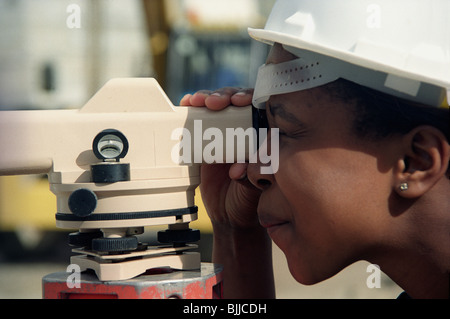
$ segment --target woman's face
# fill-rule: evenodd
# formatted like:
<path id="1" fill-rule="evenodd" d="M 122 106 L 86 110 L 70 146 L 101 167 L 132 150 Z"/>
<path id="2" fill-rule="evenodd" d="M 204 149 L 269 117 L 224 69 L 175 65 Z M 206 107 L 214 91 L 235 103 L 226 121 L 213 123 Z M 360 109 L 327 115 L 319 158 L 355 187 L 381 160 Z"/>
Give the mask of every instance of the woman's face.
<path id="1" fill-rule="evenodd" d="M 268 234 L 286 255 L 290 270 L 296 280 L 304 284 L 312 284 L 326 279 L 335 274 L 348 265 L 364 257 L 365 252 L 376 247 L 376 239 L 382 238 L 389 213 L 388 200 L 391 193 L 390 161 L 388 144 L 381 147 L 372 142 L 363 141 L 352 133 L 352 107 L 334 98 L 324 87 L 275 96 L 269 99 L 266 110 L 270 128 L 279 128 L 279 170 L 273 175 L 261 175 L 258 164 L 249 164 L 248 175 L 251 182 L 263 190 L 259 203 L 258 212 L 260 223 L 267 228 Z M 267 63 L 278 63 L 293 59 L 292 55 L 279 47 L 274 47 L 268 59 Z"/>

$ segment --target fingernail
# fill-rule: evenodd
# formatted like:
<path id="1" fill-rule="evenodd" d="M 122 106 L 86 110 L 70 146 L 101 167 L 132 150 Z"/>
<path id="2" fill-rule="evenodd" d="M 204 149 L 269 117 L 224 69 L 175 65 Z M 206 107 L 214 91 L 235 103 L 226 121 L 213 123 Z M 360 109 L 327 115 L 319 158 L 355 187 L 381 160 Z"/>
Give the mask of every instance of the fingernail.
<path id="1" fill-rule="evenodd" d="M 243 91 L 239 92 L 238 92 L 233 95 L 237 96 L 245 96 L 246 94 L 246 92 L 241 92 Z"/>
<path id="2" fill-rule="evenodd" d="M 217 92 L 214 93 L 210 95 L 213 96 L 221 97 L 221 94 Z"/>
<path id="3" fill-rule="evenodd" d="M 197 91 L 199 92 L 195 92 L 194 95 L 198 95 L 209 96 L 210 94 L 210 92 L 204 91 Z"/>
<path id="4" fill-rule="evenodd" d="M 246 170 L 239 178 L 239 180 L 243 180 L 247 178 L 247 175 Z"/>

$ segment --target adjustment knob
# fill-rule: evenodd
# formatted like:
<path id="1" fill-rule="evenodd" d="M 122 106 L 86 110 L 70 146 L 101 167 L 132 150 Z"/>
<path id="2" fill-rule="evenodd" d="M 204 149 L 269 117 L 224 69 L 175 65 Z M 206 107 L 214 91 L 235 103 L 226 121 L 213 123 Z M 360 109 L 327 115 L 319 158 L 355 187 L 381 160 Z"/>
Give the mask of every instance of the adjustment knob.
<path id="1" fill-rule="evenodd" d="M 88 189 L 78 189 L 73 192 L 69 197 L 68 204 L 70 211 L 75 215 L 79 217 L 86 217 L 92 214 L 96 208 L 97 204 L 97 198 L 96 194 L 92 191 Z"/>
<path id="2" fill-rule="evenodd" d="M 200 240 L 200 231 L 196 229 L 187 229 L 175 230 L 169 229 L 164 231 L 159 231 L 157 234 L 157 238 L 160 243 L 169 243 L 177 245 L 183 245 L 186 243 L 195 242 Z"/>
<path id="3" fill-rule="evenodd" d="M 122 252 L 136 250 L 138 247 L 138 239 L 134 235 L 129 237 L 113 238 L 97 238 L 92 240 L 92 249 L 96 251 L 105 252 Z"/>
<path id="4" fill-rule="evenodd" d="M 118 163 L 116 162 L 112 163 L 107 162 L 91 165 L 91 171 L 92 181 L 95 183 L 113 183 L 121 181 L 130 181 L 130 163 Z"/>
<path id="5" fill-rule="evenodd" d="M 91 245 L 92 240 L 96 238 L 100 238 L 104 235 L 101 231 L 97 230 L 98 231 L 86 232 L 80 232 L 70 233 L 68 236 L 68 242 L 70 246 L 81 247 L 90 247 Z"/>

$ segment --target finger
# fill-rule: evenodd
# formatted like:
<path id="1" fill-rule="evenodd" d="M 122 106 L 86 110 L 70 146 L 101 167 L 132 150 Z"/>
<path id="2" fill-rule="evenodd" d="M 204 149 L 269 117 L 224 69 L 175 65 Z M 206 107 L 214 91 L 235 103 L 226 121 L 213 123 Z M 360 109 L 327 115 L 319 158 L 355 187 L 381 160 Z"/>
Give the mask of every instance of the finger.
<path id="1" fill-rule="evenodd" d="M 232 96 L 241 90 L 238 88 L 227 87 L 215 91 L 208 97 L 207 97 L 205 101 L 205 105 L 210 109 L 213 110 L 221 110 L 232 104 L 231 99 Z"/>
<path id="2" fill-rule="evenodd" d="M 248 188 L 255 189 L 257 189 L 255 187 L 250 181 L 247 176 L 247 171 L 248 163 L 234 163 L 236 164 L 232 164 L 229 170 L 229 176 L 231 179 Z"/>
<path id="3" fill-rule="evenodd" d="M 192 94 L 188 94 L 184 95 L 182 99 L 180 101 L 180 106 L 192 106 L 190 102 L 190 100 L 192 96 Z"/>
<path id="4" fill-rule="evenodd" d="M 210 91 L 199 91 L 193 94 L 186 94 L 180 101 L 180 106 L 205 106 L 204 102 L 207 97 L 210 93 Z"/>
<path id="5" fill-rule="evenodd" d="M 258 197 L 261 193 L 261 190 L 254 186 L 248 178 L 247 175 L 247 171 L 248 163 L 236 163 L 232 164 L 229 170 L 229 177 L 235 182 L 237 187 L 246 194 L 247 199 Z M 240 199 L 243 200 L 243 198 Z M 255 204 L 257 203 L 252 203 Z"/>
<path id="6" fill-rule="evenodd" d="M 252 103 L 253 93 L 254 89 L 242 89 L 237 92 L 233 95 L 231 97 L 231 103 L 236 106 L 244 106 L 251 105 Z"/>
<path id="7" fill-rule="evenodd" d="M 229 170 L 229 177 L 233 180 L 243 180 L 247 178 L 247 168 L 248 164 L 246 163 L 236 163 L 232 165 L 231 166 Z"/>
<path id="8" fill-rule="evenodd" d="M 193 106 L 206 106 L 206 102 L 207 98 L 211 95 L 212 91 L 206 90 L 200 90 L 202 91 L 198 91 L 191 96 L 190 101 L 190 105 Z"/>

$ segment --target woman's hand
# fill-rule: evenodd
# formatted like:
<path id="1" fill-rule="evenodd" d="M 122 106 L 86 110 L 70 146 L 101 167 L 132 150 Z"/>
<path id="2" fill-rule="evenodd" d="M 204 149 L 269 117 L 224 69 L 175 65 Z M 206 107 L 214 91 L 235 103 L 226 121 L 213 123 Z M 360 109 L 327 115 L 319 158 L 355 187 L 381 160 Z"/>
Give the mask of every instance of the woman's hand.
<path id="1" fill-rule="evenodd" d="M 212 110 L 221 110 L 231 105 L 238 106 L 247 106 L 252 103 L 253 89 L 246 89 L 227 87 L 215 91 L 211 91 L 205 90 L 199 91 L 194 94 L 188 94 L 183 97 L 180 102 L 180 105 L 185 106 L 191 106 L 206 107 Z"/>
<path id="2" fill-rule="evenodd" d="M 243 163 L 234 164 L 202 164 L 201 169 L 201 181 L 200 188 L 203 202 L 213 225 L 214 236 L 213 249 L 213 262 L 223 265 L 224 294 L 224 298 L 273 298 L 275 294 L 272 266 L 271 243 L 265 229 L 260 226 L 257 215 L 257 207 L 261 191 L 251 184 L 247 178 L 247 164 Z M 183 97 L 180 103 L 183 106 L 206 107 L 212 110 L 221 110 L 230 105 L 239 106 L 251 105 L 253 89 L 228 88 L 212 91 L 198 91 L 194 95 L 189 94 Z M 216 115 L 220 117 L 220 112 Z"/>
<path id="3" fill-rule="evenodd" d="M 201 181 L 200 188 L 204 204 L 214 226 L 215 225 L 224 225 L 241 228 L 245 228 L 259 226 L 256 212 L 260 191 L 249 182 L 246 177 L 247 164 L 243 163 L 237 163 L 235 164 L 216 164 L 202 165 L 201 170 Z M 221 110 L 230 105 L 239 106 L 248 106 L 252 100 L 253 89 L 244 89 L 227 87 L 214 91 L 199 91 L 192 95 L 190 94 L 184 96 L 179 105 L 186 106 L 206 107 L 212 110 Z M 217 116 L 221 116 L 218 112 Z"/>

